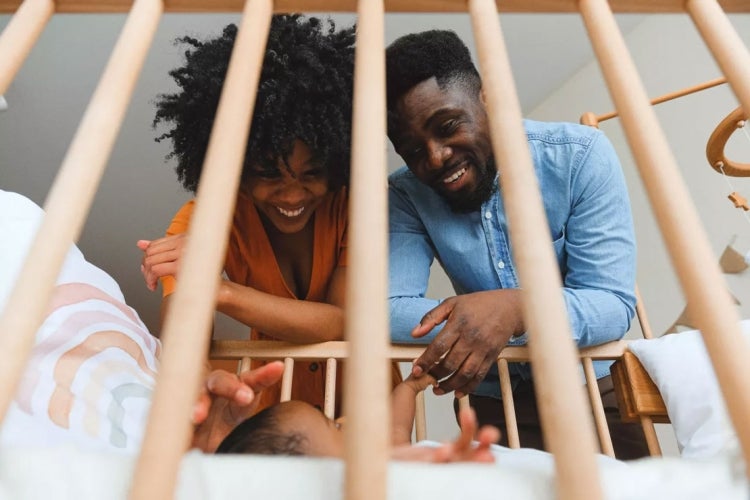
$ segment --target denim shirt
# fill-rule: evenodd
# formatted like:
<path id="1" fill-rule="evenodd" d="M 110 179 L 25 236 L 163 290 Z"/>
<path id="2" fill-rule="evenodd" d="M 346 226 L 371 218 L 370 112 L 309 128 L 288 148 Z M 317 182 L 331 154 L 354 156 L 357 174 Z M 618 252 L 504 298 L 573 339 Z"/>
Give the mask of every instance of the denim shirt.
<path id="1" fill-rule="evenodd" d="M 609 140 L 598 129 L 569 123 L 550 123 L 525 120 L 524 124 L 559 269 L 573 338 L 580 348 L 619 339 L 628 331 L 635 309 L 635 245 L 629 199 L 619 160 Z M 481 206 L 481 210 L 462 214 L 454 213 L 442 197 L 421 182 L 405 166 L 389 176 L 390 259 L 389 268 L 390 286 L 389 299 L 392 342 L 398 343 L 429 343 L 440 329 L 440 325 L 425 337 L 415 339 L 409 334 L 425 314 L 441 301 L 425 298 L 431 264 L 436 257 L 449 277 L 457 294 L 519 287 L 502 199 L 502 188 Z M 496 365 L 476 393 L 486 395 L 499 395 Z M 530 377 L 528 366 L 514 366 L 511 371 L 516 379 Z M 596 362 L 597 377 L 607 375 L 610 362 Z M 511 339 L 508 345 L 526 344 L 525 334 Z"/>

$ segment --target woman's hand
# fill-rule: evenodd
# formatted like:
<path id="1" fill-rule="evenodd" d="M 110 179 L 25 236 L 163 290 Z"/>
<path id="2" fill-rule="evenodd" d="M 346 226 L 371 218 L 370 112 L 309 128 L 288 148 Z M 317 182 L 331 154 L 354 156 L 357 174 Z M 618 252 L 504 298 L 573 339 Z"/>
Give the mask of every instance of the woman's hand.
<path id="1" fill-rule="evenodd" d="M 143 251 L 143 256 L 141 265 L 141 269 L 147 288 L 152 291 L 156 290 L 159 278 L 170 275 L 177 276 L 183 251 L 187 241 L 186 234 L 182 233 L 177 235 L 169 236 L 155 240 L 138 240 L 137 247 Z"/>

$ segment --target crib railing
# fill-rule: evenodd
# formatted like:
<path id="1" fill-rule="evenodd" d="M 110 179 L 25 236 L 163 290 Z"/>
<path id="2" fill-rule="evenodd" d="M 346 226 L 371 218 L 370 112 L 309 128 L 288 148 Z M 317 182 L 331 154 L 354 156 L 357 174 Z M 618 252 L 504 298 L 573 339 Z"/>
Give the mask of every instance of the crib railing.
<path id="1" fill-rule="evenodd" d="M 250 360 L 283 360 L 286 366 L 282 380 L 281 402 L 291 399 L 291 381 L 296 361 L 317 361 L 326 362 L 326 384 L 324 413 L 330 418 L 334 417 L 335 400 L 336 394 L 335 388 L 338 362 L 349 358 L 349 343 L 344 341 L 313 344 L 298 344 L 276 341 L 230 340 L 213 340 L 211 344 L 210 355 L 212 359 L 237 360 L 239 370 L 249 366 Z M 593 361 L 606 360 L 614 361 L 622 359 L 627 350 L 627 341 L 621 340 L 579 350 L 578 359 L 584 373 L 590 407 L 599 441 L 599 451 L 615 458 L 615 455 L 593 366 Z M 531 357 L 527 346 L 511 346 L 505 348 L 497 359 L 506 428 L 501 430 L 507 434 L 509 447 L 518 448 L 522 446 L 516 422 L 508 363 L 529 362 Z M 393 344 L 387 348 L 386 358 L 392 361 L 409 363 L 421 355 L 425 346 Z M 418 399 L 415 435 L 417 440 L 427 439 L 424 399 L 422 394 Z M 641 420 L 647 437 L 651 455 L 661 455 L 660 449 L 652 423 Z M 636 371 L 640 366 L 637 361 L 629 357 L 628 367 Z M 623 384 L 618 390 L 630 390 L 629 379 L 621 377 Z M 640 415 L 627 415 L 632 420 L 639 420 Z M 657 391 L 654 396 L 660 397 Z M 662 423 L 668 420 L 660 419 Z"/>
<path id="2" fill-rule="evenodd" d="M 206 236 L 199 241 L 189 240 L 182 276 L 164 329 L 164 356 L 144 445 L 134 479 L 132 498 L 170 498 L 190 432 L 187 416 L 198 387 L 199 365 L 209 341 L 207 336 L 218 272 L 225 252 L 217 242 L 225 241 L 232 209 L 224 193 L 236 191 L 268 25 L 273 11 L 358 11 L 359 34 L 357 63 L 353 150 L 351 229 L 368 233 L 351 236 L 347 334 L 351 354 L 366 376 L 349 377 L 346 392 L 349 419 L 346 489 L 348 499 L 384 499 L 388 432 L 372 432 L 387 423 L 386 351 L 388 339 L 385 272 L 377 272 L 374 262 L 386 263 L 386 256 L 383 61 L 384 11 L 469 11 L 474 28 L 497 162 L 503 166 L 503 185 L 513 247 L 525 250 L 515 255 L 525 303 L 524 315 L 531 341 L 529 354 L 540 391 L 542 426 L 555 458 L 559 499 L 602 498 L 594 455 L 596 448 L 576 364 L 577 358 L 570 334 L 557 272 L 538 189 L 521 124 L 521 115 L 498 18 L 498 4 L 506 12 L 578 12 L 582 17 L 630 143 L 640 173 L 694 317 L 702 332 L 745 456 L 750 458 L 750 427 L 745 424 L 750 413 L 750 350 L 737 328 L 739 317 L 731 302 L 708 241 L 613 16 L 613 12 L 688 12 L 745 110 L 750 109 L 750 55 L 724 13 L 750 11 L 747 0 L 535 0 L 388 0 L 334 0 L 162 1 L 1 0 L 0 12 L 17 12 L 0 37 L 0 95 L 4 93 L 53 12 L 129 12 L 128 19 L 45 203 L 47 215 L 0 321 L 0 348 L 5 360 L 0 365 L 0 417 L 6 414 L 69 243 L 78 239 L 155 30 L 164 11 L 243 11 L 243 15 L 201 181 L 192 228 Z M 371 186 L 383 185 L 383 191 L 367 198 Z M 356 447 L 351 436 L 367 426 L 370 432 L 360 433 Z M 368 294 L 358 290 L 362 282 L 368 283 Z M 367 401 L 356 401 L 357 394 L 367 393 Z"/>
<path id="3" fill-rule="evenodd" d="M 579 13 L 577 0 L 503 0 L 496 2 L 498 10 L 505 13 Z M 467 11 L 467 4 L 465 0 L 384 0 L 383 5 L 386 12 L 455 12 L 462 13 Z M 354 12 L 357 8 L 357 0 L 279 0 L 274 3 L 274 11 L 279 13 L 288 12 Z M 58 0 L 53 2 L 57 13 L 106 13 L 129 12 L 133 4 L 132 0 Z M 685 13 L 685 2 L 681 0 L 610 0 L 608 4 L 613 12 L 622 13 Z M 172 0 L 164 3 L 165 12 L 242 12 L 244 4 L 243 0 Z M 722 0 L 716 3 L 727 13 L 736 13 L 747 12 L 748 8 L 745 0 Z M 0 13 L 13 13 L 25 2 L 21 0 L 0 0 Z"/>

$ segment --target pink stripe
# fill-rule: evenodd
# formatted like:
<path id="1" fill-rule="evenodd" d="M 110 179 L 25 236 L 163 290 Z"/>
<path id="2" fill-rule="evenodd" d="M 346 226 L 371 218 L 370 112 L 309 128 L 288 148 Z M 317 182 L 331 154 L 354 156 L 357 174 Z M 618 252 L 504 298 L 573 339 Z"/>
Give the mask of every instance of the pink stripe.
<path id="1" fill-rule="evenodd" d="M 100 289 L 91 285 L 84 283 L 66 283 L 56 287 L 55 291 L 50 303 L 47 315 L 62 307 L 87 300 L 98 299 L 109 303 L 115 306 L 135 322 L 139 322 L 137 315 L 131 308 L 107 294 Z"/>
<path id="2" fill-rule="evenodd" d="M 160 357 L 160 345 L 152 335 L 148 332 L 135 311 L 130 307 L 98 288 L 85 283 L 68 283 L 57 286 L 48 308 L 47 315 L 48 316 L 58 309 L 70 305 L 79 303 L 88 300 L 100 300 L 114 306 L 139 326 L 138 331 L 141 336 L 152 349 L 156 348 L 156 356 Z"/>
<path id="3" fill-rule="evenodd" d="M 48 404 L 48 414 L 51 420 L 60 427 L 69 428 L 69 414 L 74 402 L 75 395 L 71 392 L 71 387 L 81 366 L 89 359 L 106 350 L 112 348 L 119 349 L 136 361 L 141 370 L 155 378 L 156 373 L 148 367 L 144 353 L 139 345 L 130 337 L 120 332 L 114 331 L 100 331 L 90 334 L 86 339 L 63 354 L 58 360 L 55 366 L 54 375 L 56 386 Z"/>

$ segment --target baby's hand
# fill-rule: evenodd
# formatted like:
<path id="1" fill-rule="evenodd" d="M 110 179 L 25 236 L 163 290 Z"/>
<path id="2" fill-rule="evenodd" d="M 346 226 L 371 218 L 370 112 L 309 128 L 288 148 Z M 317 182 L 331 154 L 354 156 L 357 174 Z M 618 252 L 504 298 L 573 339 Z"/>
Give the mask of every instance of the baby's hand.
<path id="1" fill-rule="evenodd" d="M 406 385 L 412 389 L 416 393 L 422 392 L 429 387 L 433 386 L 437 386 L 437 382 L 435 378 L 428 374 L 423 374 L 417 377 L 411 374 L 401 383 Z"/>
<path id="2" fill-rule="evenodd" d="M 500 435 L 498 428 L 490 426 L 484 426 L 477 431 L 478 426 L 474 410 L 470 409 L 460 410 L 459 418 L 461 425 L 461 434 L 452 442 L 446 443 L 436 448 L 415 446 L 410 445 L 397 447 L 392 450 L 392 458 L 397 460 L 430 462 L 437 463 L 464 462 L 494 463 L 495 459 L 490 446 L 499 439 Z"/>

